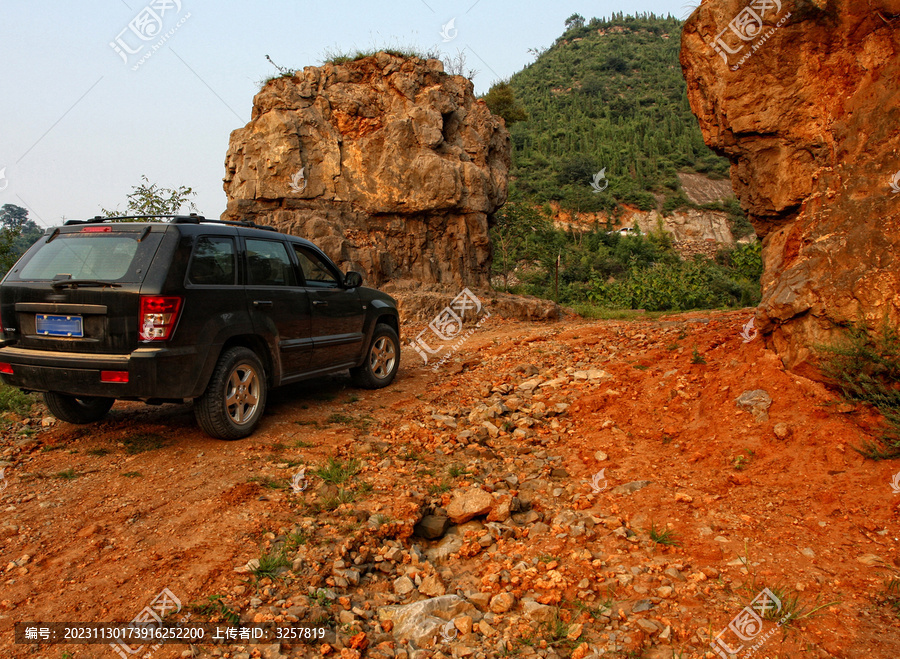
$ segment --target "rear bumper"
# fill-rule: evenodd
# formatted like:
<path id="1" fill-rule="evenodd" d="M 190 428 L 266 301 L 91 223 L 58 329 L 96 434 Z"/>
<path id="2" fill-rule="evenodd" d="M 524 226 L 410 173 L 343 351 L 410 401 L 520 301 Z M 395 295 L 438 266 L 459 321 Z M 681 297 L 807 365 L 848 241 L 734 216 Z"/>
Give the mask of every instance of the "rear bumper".
<path id="1" fill-rule="evenodd" d="M 197 351 L 189 348 L 173 349 L 153 346 L 143 347 L 127 355 L 89 354 L 25 349 L 13 346 L 0 347 L 0 361 L 12 365 L 13 374 L 2 374 L 3 383 L 29 390 L 44 392 L 48 391 L 78 396 L 143 399 L 176 399 L 193 398 L 199 395 L 197 379 L 199 371 Z M 100 373 L 106 371 L 128 371 L 128 383 L 101 383 Z"/>

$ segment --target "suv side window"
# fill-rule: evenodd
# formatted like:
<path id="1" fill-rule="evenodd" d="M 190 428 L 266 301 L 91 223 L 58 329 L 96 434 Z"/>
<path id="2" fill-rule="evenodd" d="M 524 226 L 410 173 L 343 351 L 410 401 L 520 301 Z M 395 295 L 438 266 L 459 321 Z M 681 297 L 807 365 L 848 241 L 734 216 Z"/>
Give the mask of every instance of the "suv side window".
<path id="1" fill-rule="evenodd" d="M 279 241 L 252 239 L 245 239 L 248 265 L 248 284 L 252 286 L 297 286 L 296 275 L 285 244 Z"/>
<path id="2" fill-rule="evenodd" d="M 295 244 L 294 249 L 306 282 L 306 286 L 319 287 L 338 287 L 340 284 L 333 272 L 318 255 Z"/>
<path id="3" fill-rule="evenodd" d="M 189 283 L 197 285 L 235 285 L 235 247 L 233 239 L 228 237 L 202 236 L 196 242 L 189 269 L 188 278 Z"/>

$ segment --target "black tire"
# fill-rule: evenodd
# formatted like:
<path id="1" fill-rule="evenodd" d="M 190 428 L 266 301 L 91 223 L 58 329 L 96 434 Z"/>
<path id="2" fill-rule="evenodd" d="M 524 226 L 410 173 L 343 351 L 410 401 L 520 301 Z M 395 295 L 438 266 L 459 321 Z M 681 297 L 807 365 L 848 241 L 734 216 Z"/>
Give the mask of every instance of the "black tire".
<path id="1" fill-rule="evenodd" d="M 267 394 L 267 384 L 265 371 L 256 353 L 245 347 L 235 347 L 224 352 L 220 357 L 204 394 L 195 400 L 194 411 L 198 423 L 205 432 L 213 437 L 225 440 L 236 440 L 250 435 L 256 428 L 264 412 Z"/>
<path id="2" fill-rule="evenodd" d="M 367 348 L 364 362 L 361 366 L 351 369 L 351 378 L 356 386 L 369 389 L 378 389 L 389 385 L 394 379 L 398 370 L 400 361 L 400 346 L 398 334 L 392 327 L 386 324 L 377 324 L 373 333 L 372 340 Z"/>
<path id="3" fill-rule="evenodd" d="M 52 392 L 47 392 L 43 395 L 45 403 L 53 416 L 62 421 L 74 424 L 88 424 L 104 419 L 114 403 L 115 399 L 100 397 L 78 397 Z"/>

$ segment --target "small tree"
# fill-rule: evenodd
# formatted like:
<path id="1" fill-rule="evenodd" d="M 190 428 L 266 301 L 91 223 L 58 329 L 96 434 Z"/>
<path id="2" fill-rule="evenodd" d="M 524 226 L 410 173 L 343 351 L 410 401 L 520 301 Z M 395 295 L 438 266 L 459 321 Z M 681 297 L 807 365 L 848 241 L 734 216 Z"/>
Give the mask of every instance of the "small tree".
<path id="1" fill-rule="evenodd" d="M 28 219 L 28 210 L 12 204 L 4 204 L 0 210 L 0 271 L 5 274 L 25 251 L 43 234 L 42 230 L 32 221 Z"/>
<path id="2" fill-rule="evenodd" d="M 493 273 L 502 276 L 504 289 L 509 291 L 509 277 L 521 261 L 538 258 L 543 239 L 551 229 L 551 225 L 532 204 L 525 202 L 509 202 L 493 216 L 493 225 L 490 232 L 493 246 Z"/>
<path id="3" fill-rule="evenodd" d="M 491 87 L 489 91 L 482 99 L 488 106 L 492 113 L 501 116 L 509 126 L 519 121 L 524 121 L 528 119 L 528 115 L 525 109 L 517 102 L 513 88 L 506 82 L 500 82 Z"/>
<path id="4" fill-rule="evenodd" d="M 190 212 L 196 212 L 197 208 L 189 198 L 196 195 L 191 187 L 183 186 L 176 188 L 165 188 L 149 182 L 147 176 L 141 175 L 142 183 L 133 187 L 133 191 L 127 195 L 127 206 L 124 215 L 169 215 L 180 214 L 183 206 L 187 204 Z M 105 217 L 114 217 L 123 215 L 118 209 L 112 210 L 102 208 L 102 212 Z"/>
<path id="5" fill-rule="evenodd" d="M 585 18 L 581 15 L 577 13 L 573 13 L 565 22 L 565 26 L 567 30 L 574 28 L 580 28 L 584 27 L 585 22 Z"/>

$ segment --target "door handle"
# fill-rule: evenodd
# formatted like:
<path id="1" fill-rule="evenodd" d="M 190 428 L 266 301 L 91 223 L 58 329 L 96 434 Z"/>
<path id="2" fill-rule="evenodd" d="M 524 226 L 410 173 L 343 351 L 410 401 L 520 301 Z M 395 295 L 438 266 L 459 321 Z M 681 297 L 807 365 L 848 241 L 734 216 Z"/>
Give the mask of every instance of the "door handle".
<path id="1" fill-rule="evenodd" d="M 257 300 L 253 302 L 253 305 L 257 307 L 270 307 L 274 304 L 273 303 L 272 301 L 264 300 Z"/>
<path id="2" fill-rule="evenodd" d="M 328 302 L 327 301 L 319 300 L 313 300 L 312 303 L 313 306 L 327 306 Z"/>

